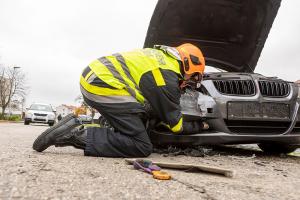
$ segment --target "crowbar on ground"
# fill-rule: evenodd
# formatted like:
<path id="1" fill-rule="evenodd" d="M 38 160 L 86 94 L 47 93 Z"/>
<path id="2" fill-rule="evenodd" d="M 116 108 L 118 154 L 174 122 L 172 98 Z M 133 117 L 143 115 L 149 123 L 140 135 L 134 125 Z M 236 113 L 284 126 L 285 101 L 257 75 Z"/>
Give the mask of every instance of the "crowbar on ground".
<path id="1" fill-rule="evenodd" d="M 216 167 L 213 167 L 205 165 L 184 164 L 178 163 L 157 162 L 156 162 L 152 162 L 152 164 L 156 165 L 162 168 L 174 169 L 190 171 L 195 171 L 195 170 L 204 172 L 217 174 L 222 175 L 226 177 L 232 178 L 234 175 L 234 171 L 227 169 L 220 168 Z M 125 162 L 128 164 L 133 164 L 136 159 L 125 159 Z"/>

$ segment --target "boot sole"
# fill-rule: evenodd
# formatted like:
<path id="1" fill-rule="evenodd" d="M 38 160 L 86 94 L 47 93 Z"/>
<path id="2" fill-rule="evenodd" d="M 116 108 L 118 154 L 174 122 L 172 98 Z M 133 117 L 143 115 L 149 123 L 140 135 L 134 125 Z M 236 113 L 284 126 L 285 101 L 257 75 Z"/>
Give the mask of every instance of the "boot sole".
<path id="1" fill-rule="evenodd" d="M 50 133 L 55 130 L 59 127 L 63 125 L 67 122 L 77 117 L 73 114 L 70 114 L 66 116 L 56 124 L 50 128 L 49 128 L 40 135 L 37 138 L 34 142 L 32 148 L 37 151 L 40 152 L 44 151 L 46 149 L 52 145 L 46 146 L 45 147 L 44 138 L 44 137 L 48 135 Z M 78 125 L 80 125 L 79 123 Z"/>

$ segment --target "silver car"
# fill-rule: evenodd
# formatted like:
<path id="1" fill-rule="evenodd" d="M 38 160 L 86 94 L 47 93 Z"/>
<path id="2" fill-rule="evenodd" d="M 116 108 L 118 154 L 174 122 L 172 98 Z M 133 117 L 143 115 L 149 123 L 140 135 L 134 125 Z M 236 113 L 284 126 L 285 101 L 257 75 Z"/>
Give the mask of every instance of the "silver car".
<path id="1" fill-rule="evenodd" d="M 203 121 L 209 124 L 209 130 L 199 130 L 197 134 L 183 135 L 175 135 L 171 133 L 154 130 L 150 132 L 152 142 L 159 145 L 172 144 L 187 145 L 256 143 L 264 152 L 279 153 L 286 153 L 294 151 L 300 144 L 300 113 L 299 109 L 300 97 L 300 91 L 298 85 L 275 77 L 267 77 L 254 72 L 257 63 L 281 3 L 281 0 L 245 0 L 241 1 L 225 0 L 190 0 L 186 1 L 178 0 L 159 0 L 151 20 L 144 47 L 152 47 L 156 44 L 162 44 L 172 46 L 177 46 L 183 43 L 191 43 L 200 47 L 206 59 L 206 65 L 220 69 L 220 72 L 205 74 L 202 86 L 196 91 L 192 91 L 182 96 L 181 105 L 183 114 L 186 121 Z"/>
<path id="2" fill-rule="evenodd" d="M 25 115 L 24 124 L 27 125 L 28 125 L 33 122 L 34 123 L 40 123 L 49 124 L 49 126 L 53 126 L 55 122 L 55 112 L 51 105 L 50 104 L 34 103 L 26 110 Z"/>

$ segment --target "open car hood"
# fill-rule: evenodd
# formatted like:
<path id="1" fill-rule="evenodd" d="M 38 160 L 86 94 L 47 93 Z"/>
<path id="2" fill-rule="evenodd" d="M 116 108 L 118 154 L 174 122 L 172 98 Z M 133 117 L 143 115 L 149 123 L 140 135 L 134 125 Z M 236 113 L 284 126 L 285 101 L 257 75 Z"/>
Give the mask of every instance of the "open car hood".
<path id="1" fill-rule="evenodd" d="M 268 35 L 278 10 L 280 6 L 281 0 L 159 0 L 152 17 L 148 30 L 144 47 L 153 47 L 154 44 L 160 44 L 172 46 L 177 46 L 183 43 L 191 43 L 199 47 L 206 58 L 206 65 L 217 67 L 232 72 L 253 72 L 255 68 Z"/>

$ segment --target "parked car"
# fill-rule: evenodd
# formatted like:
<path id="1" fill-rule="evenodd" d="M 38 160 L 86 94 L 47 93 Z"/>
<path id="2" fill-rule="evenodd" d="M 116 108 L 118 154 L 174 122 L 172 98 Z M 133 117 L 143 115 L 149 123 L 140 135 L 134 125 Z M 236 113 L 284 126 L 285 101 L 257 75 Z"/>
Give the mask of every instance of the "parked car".
<path id="1" fill-rule="evenodd" d="M 28 125 L 33 122 L 34 123 L 40 123 L 49 124 L 49 126 L 53 126 L 55 122 L 55 112 L 51 105 L 50 104 L 36 103 L 35 103 L 30 106 L 30 107 L 26 109 L 24 123 L 26 125 Z"/>
<path id="2" fill-rule="evenodd" d="M 300 144 L 300 116 L 299 111 L 300 96 L 299 85 L 276 77 L 268 77 L 254 72 L 258 60 L 282 0 L 245 0 L 241 1 L 223 0 L 159 0 L 152 17 L 144 46 L 151 47 L 156 44 L 175 46 L 188 42 L 200 47 L 206 58 L 206 65 L 220 69 L 219 72 L 205 74 L 201 88 L 183 95 L 181 99 L 181 105 L 185 121 L 206 121 L 210 126 L 209 130 L 190 135 L 175 135 L 171 133 L 152 130 L 150 136 L 153 143 L 159 145 L 171 144 L 188 145 L 200 145 L 254 143 L 258 145 L 263 151 L 273 153 L 288 153 L 294 151 Z"/>
<path id="3" fill-rule="evenodd" d="M 92 123 L 92 117 L 88 115 L 80 114 L 79 113 L 78 118 L 83 122 L 81 123 L 87 124 Z"/>

